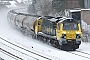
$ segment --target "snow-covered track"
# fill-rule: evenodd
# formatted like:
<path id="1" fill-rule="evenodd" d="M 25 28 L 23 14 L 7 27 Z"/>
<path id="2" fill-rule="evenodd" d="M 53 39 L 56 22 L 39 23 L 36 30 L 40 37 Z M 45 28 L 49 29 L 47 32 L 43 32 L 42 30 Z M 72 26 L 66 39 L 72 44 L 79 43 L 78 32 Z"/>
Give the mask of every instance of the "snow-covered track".
<path id="1" fill-rule="evenodd" d="M 90 55 L 90 54 L 82 51 L 77 50 L 75 51 L 83 53 L 89 55 Z"/>
<path id="2" fill-rule="evenodd" d="M 83 58 L 90 59 L 90 54 L 88 53 L 76 50 L 77 51 L 71 52 L 69 53 L 79 56 Z"/>
<path id="3" fill-rule="evenodd" d="M 24 59 L 13 54 L 12 53 L 5 50 L 1 48 L 0 47 L 0 52 L 1 52 L 11 57 L 16 60 L 24 60 Z M 1 60 L 3 60 L 2 58 Z"/>
<path id="4" fill-rule="evenodd" d="M 0 60 L 4 60 L 4 59 L 0 57 Z"/>
<path id="5" fill-rule="evenodd" d="M 0 46 L 2 46 L 5 50 L 9 50 L 10 52 L 14 53 L 19 56 L 25 60 L 51 60 L 53 59 L 49 57 L 39 53 L 32 50 L 30 50 L 22 46 L 20 46 L 20 45 L 13 42 L 9 41 L 9 39 L 6 39 L 0 36 Z M 21 60 L 22 60 L 22 59 L 21 58 Z"/>

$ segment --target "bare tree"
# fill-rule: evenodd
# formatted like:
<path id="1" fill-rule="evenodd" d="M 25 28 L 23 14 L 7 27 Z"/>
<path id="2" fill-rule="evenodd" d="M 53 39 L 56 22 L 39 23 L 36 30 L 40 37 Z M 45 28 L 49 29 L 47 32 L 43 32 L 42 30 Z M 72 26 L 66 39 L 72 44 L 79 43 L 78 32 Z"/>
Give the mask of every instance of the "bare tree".
<path id="1" fill-rule="evenodd" d="M 32 13 L 40 15 L 48 15 L 52 10 L 52 1 L 50 0 L 32 0 L 32 4 L 29 4 L 28 7 L 28 12 L 31 13 Z"/>

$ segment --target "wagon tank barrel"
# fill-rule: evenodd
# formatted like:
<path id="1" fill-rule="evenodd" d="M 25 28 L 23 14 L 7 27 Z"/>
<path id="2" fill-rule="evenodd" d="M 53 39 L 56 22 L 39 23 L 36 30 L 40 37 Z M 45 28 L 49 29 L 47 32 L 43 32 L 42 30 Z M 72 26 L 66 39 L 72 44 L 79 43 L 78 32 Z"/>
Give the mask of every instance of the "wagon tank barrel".
<path id="1" fill-rule="evenodd" d="M 7 17 L 9 21 L 12 25 L 14 25 L 15 28 L 19 29 L 23 29 L 28 31 L 33 30 L 35 29 L 35 25 L 34 25 L 36 20 L 40 17 L 42 16 L 29 14 L 27 12 L 23 12 L 21 8 L 21 10 L 19 9 L 13 9 L 15 10 L 10 10 L 7 15 Z M 25 10 L 24 8 L 23 10 Z M 20 10 L 20 11 L 19 12 L 19 10 Z"/>

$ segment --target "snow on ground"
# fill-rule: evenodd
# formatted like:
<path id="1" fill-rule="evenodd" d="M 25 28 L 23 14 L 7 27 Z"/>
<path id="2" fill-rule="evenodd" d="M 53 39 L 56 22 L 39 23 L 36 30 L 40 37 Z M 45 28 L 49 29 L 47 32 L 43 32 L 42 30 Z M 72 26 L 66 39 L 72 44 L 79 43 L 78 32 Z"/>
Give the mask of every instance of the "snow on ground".
<path id="1" fill-rule="evenodd" d="M 43 43 L 31 38 L 32 37 L 28 37 L 24 35 L 19 31 L 17 31 L 17 30 L 12 27 L 14 26 L 10 26 L 9 22 L 8 24 L 7 16 L 7 12 L 11 9 L 13 8 L 8 8 L 8 7 L 4 5 L 0 5 L 0 29 L 1 27 L 0 31 L 0 35 L 4 36 L 5 38 L 9 38 L 8 39 L 21 45 L 28 48 L 38 52 L 49 56 L 56 59 L 57 60 L 77 60 L 75 59 L 82 60 L 89 60 L 78 56 L 73 55 L 65 51 L 60 50 L 48 45 Z M 84 51 L 90 53 L 90 47 L 89 49 L 90 44 L 89 43 L 85 44 L 87 43 L 82 43 L 80 46 L 80 48 L 78 50 Z M 23 7 L 19 4 L 18 3 L 16 7 L 15 5 L 14 8 L 18 8 L 18 6 Z M 4 56 L 3 58 L 5 58 Z"/>
<path id="2" fill-rule="evenodd" d="M 8 60 L 13 60 L 13 58 L 10 58 L 12 57 L 5 55 L 7 54 L 3 54 L 0 50 L 0 57 L 3 59 L 0 59 L 0 60 L 5 59 L 3 60 L 7 60 L 8 57 Z"/>
<path id="3" fill-rule="evenodd" d="M 89 53 L 90 55 L 90 47 L 89 49 L 90 43 L 82 43 L 80 46 L 79 50 L 78 48 L 77 50 Z"/>

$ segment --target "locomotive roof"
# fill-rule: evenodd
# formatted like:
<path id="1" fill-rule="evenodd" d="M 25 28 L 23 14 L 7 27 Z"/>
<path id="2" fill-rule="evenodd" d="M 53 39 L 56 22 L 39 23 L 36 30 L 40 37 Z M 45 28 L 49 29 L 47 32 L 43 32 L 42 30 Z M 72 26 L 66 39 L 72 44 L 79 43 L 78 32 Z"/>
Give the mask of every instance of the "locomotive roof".
<path id="1" fill-rule="evenodd" d="M 51 19 L 47 19 L 50 20 L 52 22 L 56 22 L 58 19 L 53 18 Z"/>
<path id="2" fill-rule="evenodd" d="M 64 17 L 62 18 L 61 18 L 59 22 L 63 22 L 67 21 L 71 20 L 70 21 L 74 18 L 68 18 Z"/>
<path id="3" fill-rule="evenodd" d="M 66 20 L 69 21 L 69 20 L 72 21 L 74 19 L 72 18 L 63 17 L 61 18 L 62 17 L 58 18 L 59 17 L 55 18 L 47 19 L 53 22 L 59 23 L 57 22 L 65 22 Z"/>
<path id="4" fill-rule="evenodd" d="M 58 22 L 65 23 L 80 23 L 80 21 L 79 20 L 71 19 L 65 19 Z"/>
<path id="5" fill-rule="evenodd" d="M 62 17 L 56 17 L 56 18 L 52 16 L 44 16 L 43 18 L 44 20 L 48 20 L 52 22 L 57 22 L 55 21 L 60 20 L 58 19 Z"/>
<path id="6" fill-rule="evenodd" d="M 72 18 L 63 17 L 59 17 L 55 18 L 56 17 L 51 17 L 47 18 L 47 17 L 43 20 L 48 20 L 52 22 L 58 23 L 62 23 L 71 22 L 78 23 L 78 20 L 76 20 Z"/>

